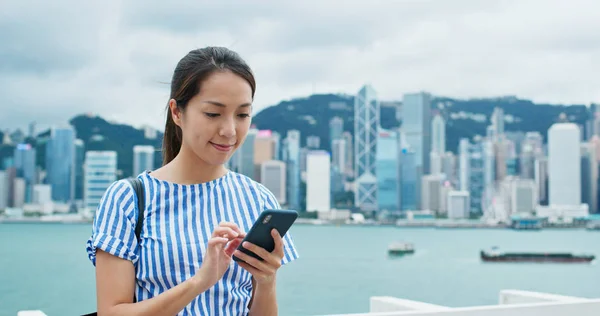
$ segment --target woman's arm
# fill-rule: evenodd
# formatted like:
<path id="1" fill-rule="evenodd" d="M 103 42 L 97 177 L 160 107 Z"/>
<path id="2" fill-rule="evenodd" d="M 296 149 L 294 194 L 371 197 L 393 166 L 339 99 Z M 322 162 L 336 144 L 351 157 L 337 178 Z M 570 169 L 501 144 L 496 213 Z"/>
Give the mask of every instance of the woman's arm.
<path id="1" fill-rule="evenodd" d="M 176 315 L 196 297 L 211 287 L 211 283 L 203 282 L 200 273 L 163 293 L 153 298 L 139 302 L 133 303 L 133 296 L 135 285 L 135 271 L 134 267 L 130 261 L 116 257 L 98 249 L 96 261 L 96 273 L 98 316 L 126 315 Z"/>
<path id="2" fill-rule="evenodd" d="M 202 265 L 195 275 L 185 281 L 153 298 L 139 302 L 133 303 L 133 294 L 135 290 L 135 270 L 131 261 L 123 259 L 98 249 L 96 253 L 96 275 L 98 316 L 125 315 L 147 316 L 156 315 L 175 315 L 185 308 L 196 297 L 207 290 L 220 280 L 232 261 L 231 255 L 240 243 L 243 235 L 236 224 L 223 222 L 214 230 L 211 238 L 208 242 L 206 255 L 204 256 Z"/>
<path id="3" fill-rule="evenodd" d="M 276 283 L 274 279 L 270 284 L 264 284 L 257 285 L 257 284 L 253 277 L 252 282 L 252 288 L 253 288 L 249 314 L 250 316 L 259 315 L 271 316 L 272 315 L 278 315 L 278 308 L 276 294 Z"/>

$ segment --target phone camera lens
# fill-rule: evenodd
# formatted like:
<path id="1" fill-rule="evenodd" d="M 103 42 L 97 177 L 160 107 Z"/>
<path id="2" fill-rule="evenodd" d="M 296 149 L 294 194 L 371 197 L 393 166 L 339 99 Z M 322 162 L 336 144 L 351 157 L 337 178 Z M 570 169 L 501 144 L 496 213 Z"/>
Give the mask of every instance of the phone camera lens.
<path id="1" fill-rule="evenodd" d="M 271 215 L 267 215 L 263 221 L 263 224 L 265 224 L 269 222 L 271 218 Z"/>

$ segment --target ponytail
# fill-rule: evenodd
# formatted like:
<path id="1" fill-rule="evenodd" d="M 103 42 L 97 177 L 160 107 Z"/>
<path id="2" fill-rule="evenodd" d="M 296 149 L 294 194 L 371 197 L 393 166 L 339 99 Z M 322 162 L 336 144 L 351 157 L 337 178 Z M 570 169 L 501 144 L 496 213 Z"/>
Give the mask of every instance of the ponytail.
<path id="1" fill-rule="evenodd" d="M 180 150 L 182 142 L 181 139 L 181 132 L 180 127 L 175 124 L 172 117 L 171 111 L 167 108 L 167 117 L 164 135 L 163 138 L 163 166 L 169 163 L 176 157 Z"/>

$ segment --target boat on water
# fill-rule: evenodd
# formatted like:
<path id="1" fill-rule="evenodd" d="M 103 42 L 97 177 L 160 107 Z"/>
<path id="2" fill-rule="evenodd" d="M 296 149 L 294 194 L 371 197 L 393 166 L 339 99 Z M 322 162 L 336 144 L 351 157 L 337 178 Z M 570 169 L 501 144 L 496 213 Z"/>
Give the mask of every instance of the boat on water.
<path id="1" fill-rule="evenodd" d="M 596 256 L 589 254 L 576 254 L 564 252 L 500 252 L 497 247 L 495 247 L 488 251 L 482 250 L 480 253 L 481 259 L 486 262 L 536 262 L 543 263 L 547 262 L 562 263 L 588 263 L 594 260 Z"/>
<path id="2" fill-rule="evenodd" d="M 590 224 L 586 225 L 586 229 L 592 231 L 600 231 L 600 223 L 598 222 L 594 222 L 596 223 L 588 223 Z"/>
<path id="3" fill-rule="evenodd" d="M 391 255 L 395 256 L 399 256 L 407 254 L 411 254 L 415 252 L 413 243 L 401 242 L 392 242 L 388 247 L 388 254 Z"/>

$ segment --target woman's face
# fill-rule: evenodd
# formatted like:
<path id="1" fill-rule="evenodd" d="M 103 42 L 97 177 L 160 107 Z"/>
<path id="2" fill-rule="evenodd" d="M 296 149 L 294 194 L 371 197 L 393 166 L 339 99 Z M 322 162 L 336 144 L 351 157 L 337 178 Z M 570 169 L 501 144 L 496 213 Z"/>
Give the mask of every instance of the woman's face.
<path id="1" fill-rule="evenodd" d="M 244 141 L 248 132 L 251 122 L 252 90 L 250 85 L 246 80 L 230 71 L 220 71 L 212 74 L 200 84 L 200 92 L 189 101 L 183 113 L 177 109 L 175 100 L 170 100 L 170 110 L 175 123 L 182 129 L 182 147 L 192 151 L 196 156 L 209 165 L 221 165 L 228 161 L 234 152 Z"/>

